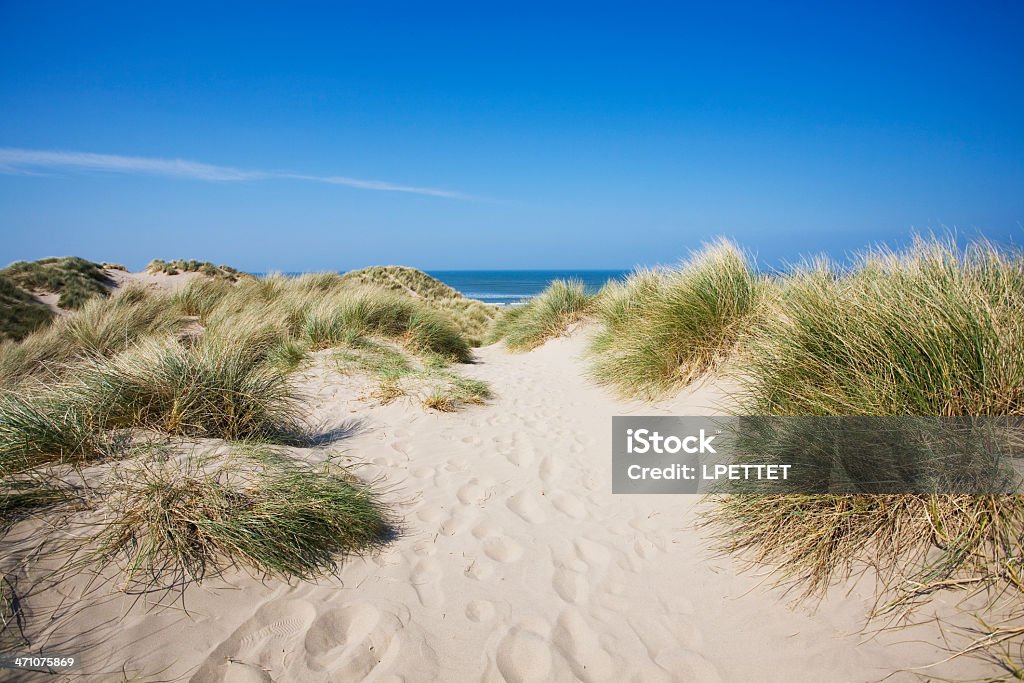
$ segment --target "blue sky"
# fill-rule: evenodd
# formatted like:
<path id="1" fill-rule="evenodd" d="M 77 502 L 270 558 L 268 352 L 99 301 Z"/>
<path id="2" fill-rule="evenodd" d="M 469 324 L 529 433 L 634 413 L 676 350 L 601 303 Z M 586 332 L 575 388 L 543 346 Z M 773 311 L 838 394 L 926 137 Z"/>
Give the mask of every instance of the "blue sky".
<path id="1" fill-rule="evenodd" d="M 614 268 L 672 262 L 717 234 L 733 237 L 769 264 L 823 251 L 838 257 L 875 242 L 904 243 L 913 230 L 944 230 L 1024 243 L 1024 11 L 1019 3 L 724 3 L 676 4 L 544 3 L 180 3 L 159 8 L 138 4 L 1 2 L 0 13 L 0 261 L 72 254 L 140 267 L 153 257 L 208 259 L 251 270 L 344 269 L 378 263 L 399 263 L 428 268 Z"/>

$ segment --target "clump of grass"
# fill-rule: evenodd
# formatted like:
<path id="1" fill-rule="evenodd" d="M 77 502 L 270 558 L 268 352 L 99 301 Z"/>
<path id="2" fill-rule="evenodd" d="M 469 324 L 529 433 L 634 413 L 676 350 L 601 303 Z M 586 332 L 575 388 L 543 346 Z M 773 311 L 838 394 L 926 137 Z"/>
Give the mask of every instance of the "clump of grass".
<path id="1" fill-rule="evenodd" d="M 77 463 L 100 457 L 105 453 L 107 440 L 92 430 L 82 407 L 69 401 L 59 393 L 44 397 L 29 398 L 8 392 L 0 394 L 0 481 L 48 463 Z"/>
<path id="2" fill-rule="evenodd" d="M 129 583 L 148 585 L 174 585 L 184 581 L 197 581 L 235 565 L 272 577 L 310 579 L 336 571 L 340 559 L 382 544 L 390 533 L 390 521 L 371 489 L 336 464 L 308 465 L 269 451 L 230 454 L 227 458 L 192 454 L 183 461 L 159 455 L 133 458 L 119 467 L 101 499 L 107 521 L 94 538 L 97 557 L 116 562 L 124 569 Z"/>
<path id="3" fill-rule="evenodd" d="M 438 354 L 459 362 L 465 362 L 472 358 L 468 344 L 453 326 L 428 308 L 414 300 L 376 291 L 366 291 L 329 298 L 321 302 L 307 311 L 302 324 L 302 335 L 313 350 L 340 346 L 360 337 L 383 337 L 399 340 L 413 352 Z"/>
<path id="4" fill-rule="evenodd" d="M 147 265 L 146 271 L 153 273 L 163 273 L 169 275 L 176 275 L 183 272 L 198 272 L 212 278 L 221 278 L 233 282 L 248 275 L 227 265 L 215 265 L 209 261 L 186 260 L 178 259 L 170 261 L 166 261 L 159 259 L 155 259 Z"/>
<path id="5" fill-rule="evenodd" d="M 53 313 L 48 307 L 17 286 L 7 278 L 0 275 L 0 339 L 21 340 L 34 331 L 47 325 L 53 319 Z"/>
<path id="6" fill-rule="evenodd" d="M 52 475 L 40 472 L 35 472 L 12 478 L 0 479 L 0 535 L 17 522 L 30 516 L 70 501 L 73 496 L 67 488 L 58 484 Z"/>
<path id="7" fill-rule="evenodd" d="M 232 288 L 231 282 L 225 279 L 205 278 L 198 278 L 190 281 L 174 293 L 172 300 L 180 309 L 183 315 L 194 316 L 204 321 L 229 293 Z"/>
<path id="8" fill-rule="evenodd" d="M 78 361 L 110 356 L 126 348 L 144 337 L 169 335 L 180 326 L 181 317 L 165 296 L 153 293 L 142 288 L 126 287 L 110 298 L 94 298 L 72 315 L 59 318 L 49 326 L 33 333 L 17 344 L 8 344 L 0 347 L 0 386 L 14 386 L 31 377 L 53 380 Z"/>
<path id="9" fill-rule="evenodd" d="M 307 348 L 304 344 L 294 341 L 288 340 L 275 345 L 268 350 L 266 356 L 268 364 L 272 367 L 282 372 L 290 372 L 299 368 L 309 359 L 309 352 Z"/>
<path id="10" fill-rule="evenodd" d="M 494 323 L 489 338 L 492 343 L 503 339 L 510 350 L 527 351 L 540 345 L 549 339 L 563 335 L 571 324 L 583 318 L 587 311 L 592 298 L 586 291 L 583 283 L 578 280 L 555 280 L 539 295 L 521 305 L 507 308 Z"/>
<path id="11" fill-rule="evenodd" d="M 865 254 L 850 272 L 839 272 L 822 263 L 798 272 L 786 280 L 773 311 L 760 319 L 744 342 L 746 353 L 745 409 L 755 414 L 794 415 L 1024 415 L 1024 280 L 1024 259 L 1019 252 L 1002 250 L 982 241 L 962 250 L 951 244 L 920 239 L 905 254 L 879 250 Z"/>
<path id="12" fill-rule="evenodd" d="M 743 387 L 740 410 L 746 414 L 776 415 L 959 416 L 1024 414 L 1024 260 L 1019 253 L 976 242 L 965 250 L 936 240 L 919 240 L 906 252 L 874 251 L 864 256 L 853 270 L 841 273 L 821 263 L 797 272 L 780 284 L 769 311 L 755 320 L 743 340 L 739 379 Z M 1024 552 L 1024 496 L 972 496 L 948 495 L 847 495 L 725 496 L 709 514 L 709 521 L 721 529 L 721 547 L 774 565 L 781 576 L 803 582 L 809 593 L 820 591 L 835 578 L 846 576 L 856 564 L 876 567 L 884 587 L 900 594 L 896 600 L 910 600 L 948 585 L 983 586 L 1000 581 L 1016 590 L 1024 589 L 1019 578 Z"/>
<path id="13" fill-rule="evenodd" d="M 24 290 L 59 294 L 58 306 L 65 309 L 78 309 L 93 297 L 107 297 L 111 283 L 102 265 L 77 257 L 62 257 L 58 258 L 47 258 L 31 262 L 18 261 L 0 271 L 0 276 L 4 276 Z"/>
<path id="14" fill-rule="evenodd" d="M 849 577 L 857 568 L 874 567 L 885 592 L 894 591 L 900 605 L 960 581 L 962 585 L 977 589 L 993 581 L 1007 581 L 1017 590 L 1024 589 L 1017 578 L 1022 558 L 1021 540 L 1024 536 L 1024 505 L 1019 496 L 934 495 L 729 495 L 717 497 L 706 519 L 717 528 L 716 541 L 718 548 L 745 557 L 753 563 L 772 566 L 781 581 L 798 583 L 806 596 L 822 593 L 834 580 Z"/>
<path id="15" fill-rule="evenodd" d="M 142 428 L 191 437 L 217 437 L 232 440 L 293 441 L 302 431 L 295 389 L 287 376 L 267 365 L 249 343 L 211 338 L 192 345 L 148 342 L 112 358 L 97 361 L 60 389 L 70 403 L 89 407 L 91 423 L 98 429 Z"/>
<path id="16" fill-rule="evenodd" d="M 492 397 L 492 393 L 488 385 L 484 382 L 448 373 L 444 373 L 435 376 L 436 381 L 430 389 L 420 399 L 423 406 L 440 412 L 454 412 L 467 405 L 479 405 L 484 403 Z"/>
<path id="17" fill-rule="evenodd" d="M 682 387 L 714 368 L 732 352 L 742 330 L 749 322 L 757 309 L 765 287 L 744 253 L 731 242 L 721 240 L 704 248 L 677 269 L 660 271 L 639 271 L 624 283 L 606 286 L 598 296 L 594 311 L 602 327 L 592 340 L 593 375 L 599 382 L 613 386 L 624 396 L 654 398 Z"/>
<path id="18" fill-rule="evenodd" d="M 454 412 L 468 405 L 480 405 L 493 396 L 486 382 L 464 377 L 448 370 L 449 363 L 444 356 L 429 355 L 416 362 L 398 348 L 366 339 L 356 339 L 345 348 L 335 351 L 334 357 L 341 372 L 359 372 L 369 374 L 377 380 L 377 387 L 370 395 L 382 404 L 387 404 L 403 396 L 414 396 L 424 407 L 444 412 Z"/>
<path id="19" fill-rule="evenodd" d="M 342 287 L 355 288 L 371 287 L 390 291 L 422 301 L 432 310 L 441 315 L 469 340 L 472 346 L 478 346 L 485 335 L 491 323 L 498 315 L 498 309 L 477 300 L 467 298 L 451 287 L 423 272 L 413 268 L 398 266 L 376 266 L 349 272 L 335 282 Z"/>

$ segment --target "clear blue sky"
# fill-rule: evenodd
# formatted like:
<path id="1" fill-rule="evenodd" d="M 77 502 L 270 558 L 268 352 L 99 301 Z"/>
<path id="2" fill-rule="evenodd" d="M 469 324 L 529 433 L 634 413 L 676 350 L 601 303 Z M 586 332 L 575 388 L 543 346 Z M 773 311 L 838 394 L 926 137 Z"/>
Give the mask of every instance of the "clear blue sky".
<path id="1" fill-rule="evenodd" d="M 252 3 L 48 3 L 3 1 L 0 9 L 0 262 L 68 253 L 140 267 L 153 257 L 209 259 L 251 270 L 343 269 L 377 263 L 401 263 L 427 268 L 612 268 L 672 262 L 707 238 L 730 235 L 769 264 L 824 250 L 838 257 L 872 242 L 905 242 L 912 230 L 947 229 L 1024 243 L 1024 12 L 1020 3 L 704 3 L 678 6 L 630 3 Z"/>

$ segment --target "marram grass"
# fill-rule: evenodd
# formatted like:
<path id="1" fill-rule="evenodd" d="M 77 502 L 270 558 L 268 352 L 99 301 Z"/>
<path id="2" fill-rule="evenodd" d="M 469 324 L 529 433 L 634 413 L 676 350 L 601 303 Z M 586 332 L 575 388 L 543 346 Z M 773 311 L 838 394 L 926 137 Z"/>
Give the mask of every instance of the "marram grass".
<path id="1" fill-rule="evenodd" d="M 654 398 L 679 389 L 715 367 L 732 352 L 741 332 L 756 312 L 767 284 L 758 277 L 745 254 L 730 242 L 722 240 L 707 246 L 676 269 L 636 272 L 624 283 L 610 283 L 598 294 L 594 309 L 601 326 L 591 344 L 592 374 L 600 382 L 611 386 L 624 396 Z"/>
<path id="2" fill-rule="evenodd" d="M 753 414 L 794 415 L 1024 415 L 1024 260 L 1020 254 L 980 242 L 962 250 L 942 242 L 918 240 L 907 252 L 871 251 L 854 268 L 843 273 L 820 263 L 785 278 L 773 310 L 757 319 L 744 340 L 743 409 Z"/>
<path id="3" fill-rule="evenodd" d="M 545 291 L 523 304 L 506 308 L 493 324 L 488 339 L 491 343 L 502 340 L 511 351 L 527 351 L 540 345 L 549 339 L 563 335 L 571 324 L 580 320 L 586 315 L 593 296 L 586 293 L 584 285 L 580 280 L 554 280 Z"/>
<path id="4" fill-rule="evenodd" d="M 258 440 L 287 441 L 295 439 L 302 431 L 296 390 L 286 375 L 263 361 L 250 345 L 211 338 L 192 345 L 150 342 L 110 359 L 101 360 L 85 368 L 73 379 L 60 388 L 67 401 L 89 410 L 88 420 L 96 430 L 142 428 L 190 437 L 214 437 L 232 440 Z"/>
<path id="5" fill-rule="evenodd" d="M 106 435 L 93 429 L 86 418 L 85 408 L 57 394 L 28 398 L 9 392 L 0 394 L 0 481 L 16 474 L 24 473 L 40 465 L 51 463 L 78 464 L 102 457 L 108 449 L 109 439 Z"/>
<path id="6" fill-rule="evenodd" d="M 783 278 L 766 314 L 758 316 L 741 336 L 738 379 L 742 386 L 741 411 L 745 414 L 786 415 L 910 415 L 934 416 L 1021 415 L 1024 411 L 1024 266 L 1020 253 L 980 242 L 963 249 L 937 240 L 919 240 L 905 252 L 874 251 L 867 254 L 852 269 L 840 271 L 820 262 Z M 1020 592 L 1024 562 L 1024 496 L 902 495 L 790 495 L 782 496 L 723 496 L 709 512 L 708 522 L 716 527 L 721 548 L 773 565 L 780 576 L 800 582 L 808 593 L 816 593 L 859 566 L 874 566 L 884 589 L 902 603 L 947 586 L 987 587 L 995 583 Z"/>
<path id="7" fill-rule="evenodd" d="M 320 302 L 307 311 L 302 322 L 301 335 L 313 350 L 341 346 L 361 337 L 381 337 L 399 340 L 414 352 L 439 354 L 459 362 L 469 361 L 471 355 L 468 343 L 450 323 L 419 301 L 380 291 L 362 291 L 355 294 L 331 297 Z"/>
<path id="8" fill-rule="evenodd" d="M 344 556 L 383 544 L 392 532 L 389 517 L 371 489 L 339 466 L 326 462 L 313 466 L 268 450 L 251 449 L 220 456 L 191 453 L 184 461 L 155 451 L 124 461 L 105 488 L 101 504 L 106 522 L 94 536 L 94 555 L 103 561 L 115 561 L 125 573 L 128 585 L 169 586 L 185 581 L 199 581 L 234 565 L 271 577 L 311 579 L 334 572 Z"/>

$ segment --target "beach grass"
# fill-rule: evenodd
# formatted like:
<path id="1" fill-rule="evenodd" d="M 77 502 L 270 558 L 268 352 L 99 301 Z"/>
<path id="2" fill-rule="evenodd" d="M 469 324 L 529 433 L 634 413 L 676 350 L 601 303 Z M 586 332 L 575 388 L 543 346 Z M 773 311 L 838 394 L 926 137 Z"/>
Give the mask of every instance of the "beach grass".
<path id="1" fill-rule="evenodd" d="M 52 311 L 43 303 L 37 300 L 6 277 L 0 276 L 0 340 L 9 340 L 18 341 L 24 338 L 34 331 L 49 324 L 54 316 Z"/>
<path id="2" fill-rule="evenodd" d="M 306 579 L 332 571 L 344 556 L 385 543 L 392 525 L 370 486 L 331 462 L 311 465 L 291 450 L 271 450 L 268 445 L 309 446 L 308 429 L 294 373 L 319 358 L 314 352 L 331 348 L 343 370 L 366 373 L 377 381 L 379 395 L 409 396 L 429 409 L 446 412 L 484 401 L 492 395 L 485 383 L 458 375 L 451 365 L 472 360 L 470 330 L 480 334 L 493 317 L 493 309 L 402 271 L 402 287 L 330 273 L 299 276 L 232 277 L 233 269 L 211 273 L 204 263 L 155 264 L 151 271 L 201 273 L 171 292 L 127 284 L 108 297 L 93 297 L 72 314 L 35 329 L 20 341 L 0 345 L 0 524 L 5 528 L 34 514 L 55 514 L 72 502 L 93 527 L 94 559 L 118 562 L 131 585 L 183 585 L 235 564 L 269 576 Z M 65 477 L 89 482 L 81 490 L 65 487 Z"/>
<path id="3" fill-rule="evenodd" d="M 467 362 L 471 357 L 469 344 L 456 328 L 427 306 L 413 299 L 377 290 L 369 290 L 350 294 L 345 294 L 321 301 L 308 310 L 302 323 L 302 337 L 313 350 L 329 348 L 345 344 L 361 337 L 381 337 L 399 340 L 413 352 L 438 354 L 459 362 Z"/>
<path id="4" fill-rule="evenodd" d="M 482 404 L 494 396 L 487 382 L 465 377 L 451 370 L 449 359 L 442 355 L 411 356 L 395 345 L 363 338 L 350 341 L 347 346 L 333 353 L 338 370 L 346 374 L 355 372 L 372 376 L 378 384 L 370 395 L 382 404 L 388 404 L 401 397 L 413 397 L 424 407 L 439 412 L 455 412 L 466 406 Z"/>
<path id="5" fill-rule="evenodd" d="M 168 275 L 177 275 L 181 273 L 200 273 L 210 278 L 223 279 L 233 282 L 242 277 L 253 277 L 226 265 L 216 265 L 208 261 L 200 261 L 189 259 L 178 259 L 167 261 L 160 259 L 155 259 L 146 266 L 146 271 L 152 273 L 162 273 Z"/>
<path id="6" fill-rule="evenodd" d="M 87 420 L 94 430 L 129 429 L 149 429 L 180 436 L 285 442 L 295 441 L 303 431 L 297 393 L 288 376 L 263 362 L 258 350 L 243 342 L 213 338 L 189 345 L 176 342 L 145 342 L 110 359 L 98 360 L 84 368 L 58 389 L 65 403 L 88 409 Z"/>
<path id="7" fill-rule="evenodd" d="M 600 327 L 591 343 L 592 376 L 627 397 L 655 398 L 679 389 L 711 370 L 732 353 L 742 330 L 754 315 L 768 285 L 756 273 L 747 255 L 730 241 L 720 240 L 707 246 L 677 268 L 635 272 L 625 283 L 610 283 L 598 295 L 593 309 Z"/>
<path id="8" fill-rule="evenodd" d="M 180 325 L 181 317 L 164 296 L 138 287 L 125 287 L 108 299 L 95 297 L 87 302 L 73 315 L 58 317 L 51 325 L 37 329 L 19 343 L 0 345 L 0 387 L 15 387 L 27 379 L 51 382 L 56 380 L 79 361 L 111 356 L 129 347 L 142 338 L 171 335 Z"/>
<path id="9" fill-rule="evenodd" d="M 0 480 L 0 535 L 7 531 L 12 525 L 32 515 L 72 501 L 74 497 L 73 492 L 66 487 L 59 484 L 57 478 L 50 473 L 38 471 L 23 473 L 18 476 Z"/>
<path id="10" fill-rule="evenodd" d="M 489 344 L 503 339 L 508 349 L 515 351 L 527 351 L 537 347 L 549 339 L 563 335 L 572 324 L 582 319 L 587 313 L 593 297 L 587 293 L 582 280 L 554 280 L 541 294 L 523 304 L 506 308 L 493 324 L 488 337 Z"/>
<path id="11" fill-rule="evenodd" d="M 865 254 L 852 269 L 840 270 L 818 261 L 783 279 L 768 312 L 752 320 L 740 339 L 739 379 L 741 414 L 780 415 L 953 416 L 1024 415 L 1024 260 L 1019 252 L 979 241 L 963 249 L 950 242 L 921 238 L 901 253 L 878 249 Z M 874 566 L 885 590 L 895 591 L 899 603 L 952 584 L 979 587 L 997 584 L 1021 591 L 1019 572 L 1024 556 L 1024 496 L 932 495 L 824 495 L 722 496 L 711 510 L 708 521 L 719 529 L 719 547 L 774 566 L 783 578 L 800 582 L 809 593 L 819 593 L 834 580 L 845 577 L 856 567 Z"/>
<path id="12" fill-rule="evenodd" d="M 47 258 L 30 262 L 21 261 L 13 263 L 0 270 L 0 276 L 5 277 L 22 289 L 31 292 L 51 293 L 59 295 L 57 306 L 67 310 L 79 309 L 89 300 L 95 297 L 104 297 L 108 295 L 111 283 L 102 265 L 77 257 Z"/>
<path id="13" fill-rule="evenodd" d="M 433 310 L 447 319 L 467 340 L 471 346 L 480 346 L 491 323 L 498 315 L 498 309 L 477 300 L 464 297 L 456 290 L 420 270 L 401 266 L 376 266 L 346 273 L 338 279 L 342 287 L 368 287 L 387 290 L 423 301 Z"/>
<path id="14" fill-rule="evenodd" d="M 234 448 L 230 454 L 191 453 L 183 459 L 158 449 L 148 449 L 121 463 L 105 485 L 98 504 L 106 522 L 93 537 L 93 554 L 103 562 L 117 562 L 131 585 L 166 586 L 185 581 L 198 581 L 235 565 L 268 577 L 311 579 L 334 572 L 343 557 L 383 544 L 392 532 L 392 523 L 373 491 L 341 467 L 327 461 L 313 466 L 269 449 L 247 446 Z"/>
<path id="15" fill-rule="evenodd" d="M 82 407 L 56 392 L 49 395 L 30 398 L 10 392 L 0 393 L 0 480 L 6 481 L 12 476 L 30 471 L 39 466 L 50 463 L 79 463 L 102 457 L 109 448 L 107 436 L 93 430 Z"/>

